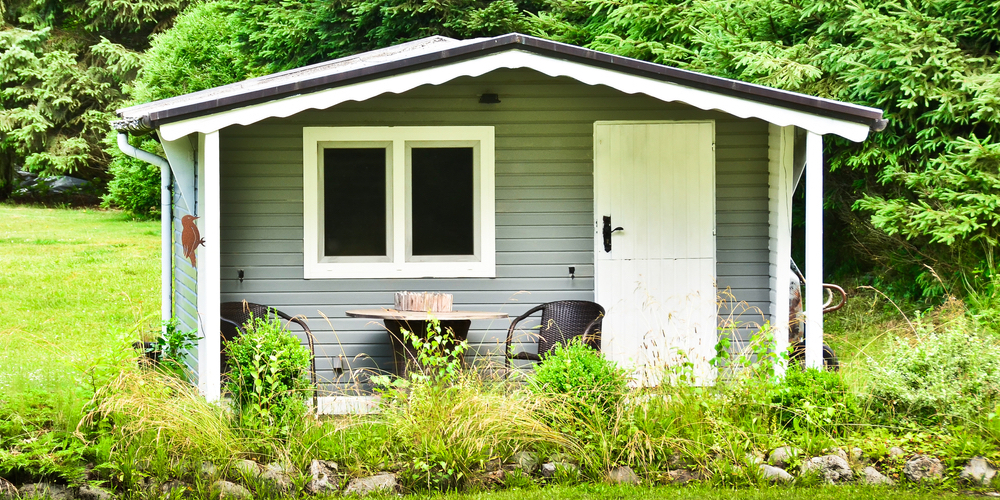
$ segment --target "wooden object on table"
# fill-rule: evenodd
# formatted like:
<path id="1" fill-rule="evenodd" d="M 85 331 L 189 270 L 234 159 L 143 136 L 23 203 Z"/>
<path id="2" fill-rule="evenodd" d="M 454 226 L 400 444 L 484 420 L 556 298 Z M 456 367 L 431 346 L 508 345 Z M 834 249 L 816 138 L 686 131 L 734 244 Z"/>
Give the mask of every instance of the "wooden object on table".
<path id="1" fill-rule="evenodd" d="M 429 292 L 411 292 L 403 291 L 401 292 L 396 292 L 394 301 L 395 309 L 401 311 L 444 312 L 448 312 L 452 311 L 453 301 L 453 294 Z"/>

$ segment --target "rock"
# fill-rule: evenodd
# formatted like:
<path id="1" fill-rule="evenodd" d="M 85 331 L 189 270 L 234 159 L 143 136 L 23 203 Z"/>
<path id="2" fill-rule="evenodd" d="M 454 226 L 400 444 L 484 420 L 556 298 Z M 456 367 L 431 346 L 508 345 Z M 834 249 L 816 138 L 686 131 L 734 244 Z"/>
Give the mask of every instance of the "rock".
<path id="1" fill-rule="evenodd" d="M 862 449 L 857 447 L 851 448 L 850 456 L 850 460 L 858 463 L 862 462 L 865 458 L 864 453 Z"/>
<path id="2" fill-rule="evenodd" d="M 792 481 L 793 477 L 787 472 L 781 468 L 765 464 L 759 464 L 758 466 L 763 477 L 773 483 L 784 483 Z"/>
<path id="3" fill-rule="evenodd" d="M 802 455 L 802 450 L 788 446 L 783 446 L 770 451 L 768 458 L 768 464 L 777 467 L 784 469 L 787 469 L 790 464 L 791 459 Z"/>
<path id="4" fill-rule="evenodd" d="M 666 478 L 669 483 L 677 485 L 685 485 L 689 483 L 697 481 L 699 479 L 697 475 L 686 469 L 676 469 L 667 471 Z"/>
<path id="5" fill-rule="evenodd" d="M 628 484 L 637 485 L 641 483 L 641 480 L 629 466 L 619 466 L 612 469 L 611 470 L 608 475 L 608 480 L 613 484 Z"/>
<path id="6" fill-rule="evenodd" d="M 871 466 L 867 466 L 863 470 L 859 479 L 862 484 L 873 485 L 895 485 L 894 481 L 885 476 Z"/>
<path id="7" fill-rule="evenodd" d="M 512 458 L 513 462 L 527 474 L 532 474 L 538 466 L 538 460 L 531 452 L 516 452 Z"/>
<path id="8" fill-rule="evenodd" d="M 757 452 L 749 453 L 745 454 L 746 463 L 753 465 L 759 465 L 764 462 L 763 455 Z"/>
<path id="9" fill-rule="evenodd" d="M 30 483 L 22 486 L 19 491 L 21 498 L 31 498 L 33 497 L 46 498 L 50 500 L 72 500 L 74 497 L 73 492 L 64 486 L 51 483 Z"/>
<path id="10" fill-rule="evenodd" d="M 11 483 L 4 478 L 0 477 L 0 499 L 13 499 L 18 498 L 19 494 L 18 489 Z"/>
<path id="11" fill-rule="evenodd" d="M 189 489 L 189 485 L 182 481 L 174 479 L 162 484 L 159 489 L 163 497 L 169 498 L 182 495 Z"/>
<path id="12" fill-rule="evenodd" d="M 199 475 L 204 479 L 208 479 L 208 480 L 216 478 L 218 475 L 218 468 L 212 463 L 204 460 L 201 464 L 199 471 Z"/>
<path id="13" fill-rule="evenodd" d="M 988 486 L 998 471 L 990 465 L 984 457 L 974 457 L 969 462 L 962 470 L 959 477 L 960 481 L 970 484 L 980 486 Z"/>
<path id="14" fill-rule="evenodd" d="M 555 475 L 556 467 L 555 463 L 551 462 L 548 462 L 541 465 L 540 472 L 541 476 L 546 478 L 550 478 Z"/>
<path id="15" fill-rule="evenodd" d="M 891 447 L 888 451 L 888 456 L 890 459 L 904 456 L 905 455 L 905 451 L 898 447 Z"/>
<path id="16" fill-rule="evenodd" d="M 103 488 L 89 485 L 82 485 L 78 491 L 78 495 L 81 500 L 111 500 L 115 497 L 113 493 Z"/>
<path id="17" fill-rule="evenodd" d="M 287 492 L 291 490 L 293 486 L 291 476 L 294 471 L 291 466 L 276 463 L 272 463 L 265 466 L 260 474 L 260 479 L 267 483 L 272 487 L 282 492 Z"/>
<path id="18" fill-rule="evenodd" d="M 815 457 L 804 463 L 803 468 L 803 473 L 816 473 L 826 481 L 831 484 L 836 484 L 851 480 L 853 479 L 853 473 L 846 459 L 837 455 L 823 455 L 825 456 Z"/>
<path id="19" fill-rule="evenodd" d="M 397 488 L 397 479 L 395 474 L 384 472 L 369 477 L 352 479 L 348 484 L 344 491 L 344 495 L 356 494 L 361 496 L 376 492 L 394 492 Z"/>
<path id="20" fill-rule="evenodd" d="M 936 480 L 942 478 L 943 474 L 943 466 L 939 459 L 926 455 L 917 454 L 910 458 L 904 465 L 903 471 L 904 475 L 909 481 L 916 482 L 920 482 L 928 480 Z"/>
<path id="21" fill-rule="evenodd" d="M 231 470 L 234 471 L 236 476 L 246 479 L 247 478 L 254 478 L 261 474 L 261 468 L 259 464 L 251 460 L 244 459 L 236 461 L 231 464 Z"/>
<path id="22" fill-rule="evenodd" d="M 339 489 L 339 483 L 338 466 L 337 462 L 318 460 L 313 459 L 310 465 L 310 469 L 311 481 L 306 485 L 306 489 L 310 494 L 329 493 L 336 493 Z"/>
<path id="23" fill-rule="evenodd" d="M 237 500 L 252 499 L 252 494 L 248 489 L 240 485 L 224 480 L 219 480 L 212 483 L 211 488 L 210 487 L 212 497 L 222 500 Z"/>
<path id="24" fill-rule="evenodd" d="M 842 448 L 835 448 L 831 451 L 829 450 L 825 450 L 832 454 L 842 458 L 846 461 L 849 459 L 848 453 Z"/>

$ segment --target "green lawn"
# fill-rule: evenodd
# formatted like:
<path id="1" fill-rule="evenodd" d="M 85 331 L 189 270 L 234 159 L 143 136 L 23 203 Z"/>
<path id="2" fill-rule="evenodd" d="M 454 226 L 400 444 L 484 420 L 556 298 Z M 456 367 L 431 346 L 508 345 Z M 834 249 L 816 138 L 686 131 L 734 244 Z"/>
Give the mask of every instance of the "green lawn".
<path id="1" fill-rule="evenodd" d="M 406 497 L 415 500 L 431 499 L 436 500 L 546 500 L 550 499 L 571 500 L 609 500 L 632 499 L 667 500 L 776 500 L 795 499 L 824 500 L 831 499 L 874 500 L 907 499 L 915 500 L 968 497 L 954 492 L 930 491 L 853 486 L 825 486 L 804 488 L 775 486 L 756 489 L 742 489 L 714 488 L 705 486 L 687 487 L 636 487 L 599 485 L 559 486 L 523 490 L 519 489 L 493 492 L 460 494 L 419 494 Z"/>
<path id="2" fill-rule="evenodd" d="M 157 221 L 132 221 L 118 211 L 53 209 L 21 206 L 0 205 L 0 394 L 18 392 L 18 388 L 65 390 L 92 376 L 91 370 L 106 356 L 121 356 L 123 344 L 155 330 L 159 322 L 159 225 Z"/>

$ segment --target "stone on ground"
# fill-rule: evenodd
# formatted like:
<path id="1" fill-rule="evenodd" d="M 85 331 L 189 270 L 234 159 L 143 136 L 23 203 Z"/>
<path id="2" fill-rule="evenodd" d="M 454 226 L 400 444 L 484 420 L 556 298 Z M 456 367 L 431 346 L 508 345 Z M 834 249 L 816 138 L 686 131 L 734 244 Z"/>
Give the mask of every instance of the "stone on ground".
<path id="1" fill-rule="evenodd" d="M 218 470 L 216 466 L 212 463 L 207 461 L 203 461 L 200 467 L 199 471 L 199 475 L 204 479 L 214 479 L 218 474 Z"/>
<path id="2" fill-rule="evenodd" d="M 344 495 L 356 494 L 364 496 L 370 493 L 381 492 L 394 492 L 397 488 L 397 479 L 395 474 L 384 472 L 369 477 L 352 479 L 348 484 L 344 491 Z"/>
<path id="3" fill-rule="evenodd" d="M 550 478 L 554 477 L 557 471 L 561 470 L 573 473 L 578 472 L 578 467 L 574 464 L 567 462 L 556 461 L 552 462 L 548 462 L 541 465 L 540 470 L 541 477 Z"/>
<path id="4" fill-rule="evenodd" d="M 106 489 L 95 486 L 87 485 L 82 485 L 78 491 L 78 495 L 81 500 L 111 500 L 114 498 L 114 494 Z"/>
<path id="5" fill-rule="evenodd" d="M 182 495 L 189 490 L 189 485 L 182 481 L 174 479 L 163 483 L 160 487 L 160 492 L 163 497 L 170 498 L 176 495 Z"/>
<path id="6" fill-rule="evenodd" d="M 223 500 L 243 500 L 252 498 L 251 492 L 246 488 L 238 484 L 223 480 L 217 480 L 211 486 L 211 497 Z"/>
<path id="7" fill-rule="evenodd" d="M 613 484 L 628 484 L 637 485 L 641 483 L 641 480 L 629 466 L 619 466 L 612 469 L 611 470 L 608 475 L 608 480 Z"/>
<path id="8" fill-rule="evenodd" d="M 667 479 L 671 484 L 684 485 L 698 480 L 697 476 L 689 470 L 685 469 L 675 469 L 667 472 Z"/>
<path id="9" fill-rule="evenodd" d="M 238 460 L 232 463 L 231 467 L 231 471 L 234 471 L 237 477 L 248 478 L 254 478 L 261 474 L 261 466 L 252 460 L 242 459 L 243 460 Z"/>
<path id="10" fill-rule="evenodd" d="M 339 484 L 338 465 L 336 462 L 313 459 L 310 465 L 310 469 L 311 481 L 306 485 L 306 489 L 310 494 L 329 493 L 333 493 L 339 490 Z"/>
<path id="11" fill-rule="evenodd" d="M 260 475 L 260 479 L 268 484 L 272 487 L 282 492 L 287 492 L 291 490 L 293 485 L 291 476 L 293 472 L 292 466 L 275 463 L 271 463 L 264 467 Z"/>
<path id="12" fill-rule="evenodd" d="M 789 446 L 783 446 L 770 451 L 768 458 L 768 464 L 779 468 L 786 469 L 790 464 L 791 459 L 799 456 L 802 454 L 802 450 Z"/>
<path id="13" fill-rule="evenodd" d="M 792 481 L 793 477 L 788 472 L 781 468 L 765 464 L 760 464 L 759 468 L 763 477 L 773 483 L 784 483 Z"/>
<path id="14" fill-rule="evenodd" d="M 898 447 L 892 447 L 888 450 L 888 454 L 889 458 L 892 458 L 901 457 L 905 455 L 905 451 Z"/>
<path id="15" fill-rule="evenodd" d="M 18 489 L 11 483 L 4 478 L 0 477 L 0 499 L 10 499 L 17 498 L 19 495 Z"/>
<path id="16" fill-rule="evenodd" d="M 531 453 L 522 451 L 514 454 L 512 458 L 513 462 L 527 474 L 529 475 L 533 473 L 538 466 L 538 459 Z"/>
<path id="17" fill-rule="evenodd" d="M 875 485 L 893 485 L 894 482 L 871 466 L 867 466 L 863 470 L 859 480 L 862 484 Z"/>
<path id="18" fill-rule="evenodd" d="M 837 455 L 823 455 L 825 456 L 815 457 L 804 463 L 803 468 L 803 473 L 816 473 L 826 481 L 831 484 L 836 484 L 845 482 L 853 479 L 853 473 L 846 459 Z"/>
<path id="19" fill-rule="evenodd" d="M 981 486 L 988 486 L 991 482 L 998 471 L 990 465 L 984 457 L 973 457 L 960 473 L 960 480 L 966 483 Z"/>
<path id="20" fill-rule="evenodd" d="M 51 483 L 30 483 L 22 486 L 19 491 L 21 498 L 46 498 L 50 500 L 72 500 L 74 497 L 73 492 L 64 486 Z"/>
<path id="21" fill-rule="evenodd" d="M 904 465 L 903 471 L 904 475 L 909 481 L 916 482 L 920 482 L 930 480 L 936 480 L 942 478 L 943 474 L 943 466 L 940 460 L 931 456 L 918 454 L 910 458 Z"/>

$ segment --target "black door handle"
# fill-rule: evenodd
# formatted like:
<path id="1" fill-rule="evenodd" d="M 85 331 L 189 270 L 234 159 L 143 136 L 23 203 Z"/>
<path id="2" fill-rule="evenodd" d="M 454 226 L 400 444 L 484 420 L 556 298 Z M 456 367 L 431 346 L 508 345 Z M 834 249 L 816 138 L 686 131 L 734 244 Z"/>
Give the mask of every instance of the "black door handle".
<path id="1" fill-rule="evenodd" d="M 611 239 L 612 234 L 617 231 L 621 231 L 625 230 L 621 227 L 617 227 L 612 229 L 610 216 L 603 216 L 603 231 L 604 249 L 609 254 L 612 248 Z"/>

